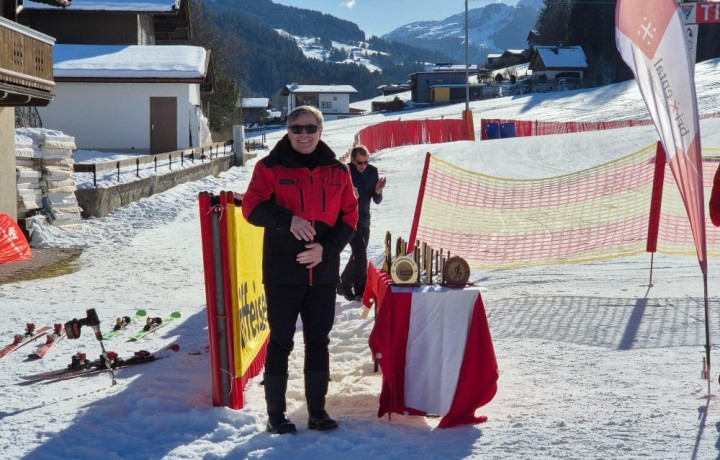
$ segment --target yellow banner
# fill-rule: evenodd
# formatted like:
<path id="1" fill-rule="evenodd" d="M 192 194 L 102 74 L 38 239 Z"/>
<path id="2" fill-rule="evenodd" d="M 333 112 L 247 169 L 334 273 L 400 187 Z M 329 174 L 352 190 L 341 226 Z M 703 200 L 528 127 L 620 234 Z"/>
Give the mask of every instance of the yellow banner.
<path id="1" fill-rule="evenodd" d="M 230 204 L 228 208 L 228 239 L 229 243 L 232 295 L 232 316 L 234 335 L 235 377 L 240 377 L 246 373 L 269 336 L 269 326 L 267 320 L 267 307 L 262 275 L 263 228 L 250 225 L 245 219 L 240 207 Z"/>

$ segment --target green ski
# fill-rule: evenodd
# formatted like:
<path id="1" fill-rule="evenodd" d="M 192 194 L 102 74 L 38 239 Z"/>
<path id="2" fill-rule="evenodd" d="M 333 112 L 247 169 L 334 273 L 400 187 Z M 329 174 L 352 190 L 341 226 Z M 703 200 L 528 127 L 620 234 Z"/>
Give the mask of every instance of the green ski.
<path id="1" fill-rule="evenodd" d="M 113 338 L 121 334 L 132 324 L 140 321 L 145 318 L 147 314 L 145 310 L 138 310 L 133 317 L 126 316 L 117 318 L 113 329 L 107 332 L 102 336 L 103 340 L 108 340 Z"/>
<path id="2" fill-rule="evenodd" d="M 160 328 L 163 327 L 177 319 L 179 319 L 181 316 L 180 312 L 175 312 L 171 313 L 167 318 L 153 317 L 148 317 L 145 325 L 142 330 L 139 331 L 130 337 L 128 341 L 135 341 L 139 340 L 143 338 L 147 335 L 154 332 Z"/>

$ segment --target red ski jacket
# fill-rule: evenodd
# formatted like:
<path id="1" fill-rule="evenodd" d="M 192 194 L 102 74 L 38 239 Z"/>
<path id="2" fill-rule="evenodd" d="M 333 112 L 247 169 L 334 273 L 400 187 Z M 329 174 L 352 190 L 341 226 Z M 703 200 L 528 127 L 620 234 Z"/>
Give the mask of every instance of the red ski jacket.
<path id="1" fill-rule="evenodd" d="M 242 201 L 242 213 L 250 223 L 264 228 L 263 265 L 263 283 L 268 284 L 317 285 L 338 283 L 340 254 L 350 240 L 357 225 L 358 217 L 358 205 L 354 195 L 352 181 L 347 166 L 337 160 L 335 154 L 324 142 L 320 141 L 313 155 L 312 170 L 298 160 L 299 153 L 293 150 L 286 135 L 278 143 L 268 155 L 256 164 L 251 181 Z M 311 270 L 296 261 L 297 254 L 305 250 L 306 242 L 295 238 L 290 231 L 290 225 L 293 214 L 313 223 L 316 232 L 315 241 L 323 245 L 323 260 Z"/>

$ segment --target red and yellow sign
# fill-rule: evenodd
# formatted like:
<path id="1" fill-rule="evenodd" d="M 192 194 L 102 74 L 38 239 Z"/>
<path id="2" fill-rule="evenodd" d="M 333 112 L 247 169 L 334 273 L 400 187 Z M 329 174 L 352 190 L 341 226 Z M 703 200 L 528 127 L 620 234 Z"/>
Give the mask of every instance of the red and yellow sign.
<path id="1" fill-rule="evenodd" d="M 243 218 L 241 207 L 230 204 L 228 208 L 228 235 L 231 273 L 233 330 L 236 331 L 234 349 L 236 378 L 244 375 L 255 359 L 269 336 L 269 326 L 267 320 L 267 305 L 262 276 L 263 229 L 250 224 Z"/>

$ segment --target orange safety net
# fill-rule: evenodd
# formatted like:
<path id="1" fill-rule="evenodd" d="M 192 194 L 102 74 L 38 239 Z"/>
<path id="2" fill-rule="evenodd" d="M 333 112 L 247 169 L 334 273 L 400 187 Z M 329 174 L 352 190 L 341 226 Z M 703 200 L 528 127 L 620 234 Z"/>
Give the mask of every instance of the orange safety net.
<path id="1" fill-rule="evenodd" d="M 648 238 L 656 149 L 654 144 L 624 157 L 593 168 L 557 177 L 527 180 L 499 178 L 463 169 L 428 154 L 410 241 L 411 247 L 417 242 L 424 242 L 434 248 L 465 258 L 473 269 L 498 269 L 593 261 L 645 253 Z M 668 166 L 664 164 L 665 172 L 656 249 L 662 253 L 696 255 L 690 224 L 677 187 Z M 708 256 L 720 256 L 720 228 L 713 227 L 707 216 Z M 708 197 L 717 163 L 705 160 L 703 166 L 706 195 Z M 704 153 L 711 154 L 714 149 L 704 149 Z"/>

